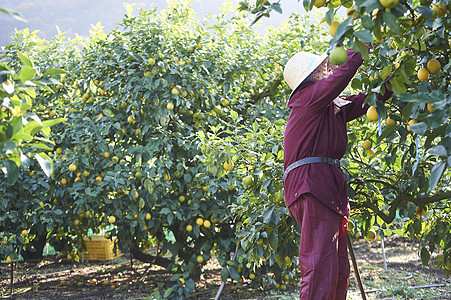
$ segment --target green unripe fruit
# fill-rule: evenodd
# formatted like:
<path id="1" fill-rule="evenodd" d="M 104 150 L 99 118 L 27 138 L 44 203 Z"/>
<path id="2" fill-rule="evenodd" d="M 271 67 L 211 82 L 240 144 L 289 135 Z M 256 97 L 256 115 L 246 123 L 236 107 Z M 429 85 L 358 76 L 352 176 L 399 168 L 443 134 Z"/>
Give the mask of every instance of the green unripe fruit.
<path id="1" fill-rule="evenodd" d="M 331 53 L 329 57 L 331 63 L 338 66 L 343 64 L 346 62 L 348 55 L 346 51 L 343 47 L 336 47 Z"/>

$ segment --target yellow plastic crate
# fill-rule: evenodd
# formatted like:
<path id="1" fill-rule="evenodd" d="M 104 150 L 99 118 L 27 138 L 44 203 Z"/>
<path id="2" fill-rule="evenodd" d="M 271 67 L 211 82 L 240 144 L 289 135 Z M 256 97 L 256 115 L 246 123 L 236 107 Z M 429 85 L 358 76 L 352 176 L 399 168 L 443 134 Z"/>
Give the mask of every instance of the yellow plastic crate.
<path id="1" fill-rule="evenodd" d="M 113 250 L 114 249 L 114 245 L 117 241 L 116 237 L 112 240 L 104 238 L 104 236 L 100 235 L 92 235 L 84 238 L 86 245 L 86 251 L 84 254 L 84 260 L 89 261 L 106 261 L 111 260 L 117 257 L 121 254 L 119 249 L 117 248 L 115 254 Z"/>

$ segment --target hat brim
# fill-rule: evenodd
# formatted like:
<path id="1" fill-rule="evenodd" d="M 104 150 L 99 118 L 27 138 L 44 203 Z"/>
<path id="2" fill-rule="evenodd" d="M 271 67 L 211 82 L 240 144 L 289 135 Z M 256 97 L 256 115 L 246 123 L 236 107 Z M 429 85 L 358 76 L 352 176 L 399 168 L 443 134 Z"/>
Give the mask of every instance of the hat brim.
<path id="1" fill-rule="evenodd" d="M 318 61 L 313 64 L 312 65 L 306 74 L 302 79 L 301 77 L 300 83 L 294 88 L 290 94 L 289 99 L 291 99 L 291 98 L 294 93 L 305 80 L 323 61 L 328 57 L 328 55 L 327 53 L 323 53 L 318 59 Z"/>

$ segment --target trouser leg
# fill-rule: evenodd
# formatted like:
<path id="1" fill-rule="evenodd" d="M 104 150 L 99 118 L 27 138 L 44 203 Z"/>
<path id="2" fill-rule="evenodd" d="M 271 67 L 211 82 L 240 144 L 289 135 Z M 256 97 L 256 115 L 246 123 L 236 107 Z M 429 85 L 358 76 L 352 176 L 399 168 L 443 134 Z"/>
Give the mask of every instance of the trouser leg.
<path id="1" fill-rule="evenodd" d="M 315 300 L 320 299 L 337 300 L 346 299 L 347 286 L 349 274 L 349 264 L 347 256 L 346 234 L 342 216 L 334 212 L 310 194 L 305 194 L 293 204 L 289 208 L 291 213 L 300 226 L 301 232 L 299 258 L 302 279 L 301 294 L 300 300 L 309 299 Z"/>

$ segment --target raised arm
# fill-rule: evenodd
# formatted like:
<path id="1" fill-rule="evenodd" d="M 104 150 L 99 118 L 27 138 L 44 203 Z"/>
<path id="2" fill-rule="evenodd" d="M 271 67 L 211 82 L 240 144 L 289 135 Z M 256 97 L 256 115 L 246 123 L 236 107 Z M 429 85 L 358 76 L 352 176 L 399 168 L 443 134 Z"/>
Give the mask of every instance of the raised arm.
<path id="1" fill-rule="evenodd" d="M 306 106 L 313 110 L 319 110 L 326 107 L 337 97 L 338 97 L 347 86 L 363 62 L 361 53 L 351 50 L 347 50 L 348 56 L 347 61 L 342 65 L 337 67 L 329 77 L 320 80 L 314 83 L 304 83 L 305 87 L 301 87 L 300 93 L 303 95 L 300 97 L 292 97 L 291 106 Z M 296 103 L 296 101 L 300 101 L 303 103 Z"/>

